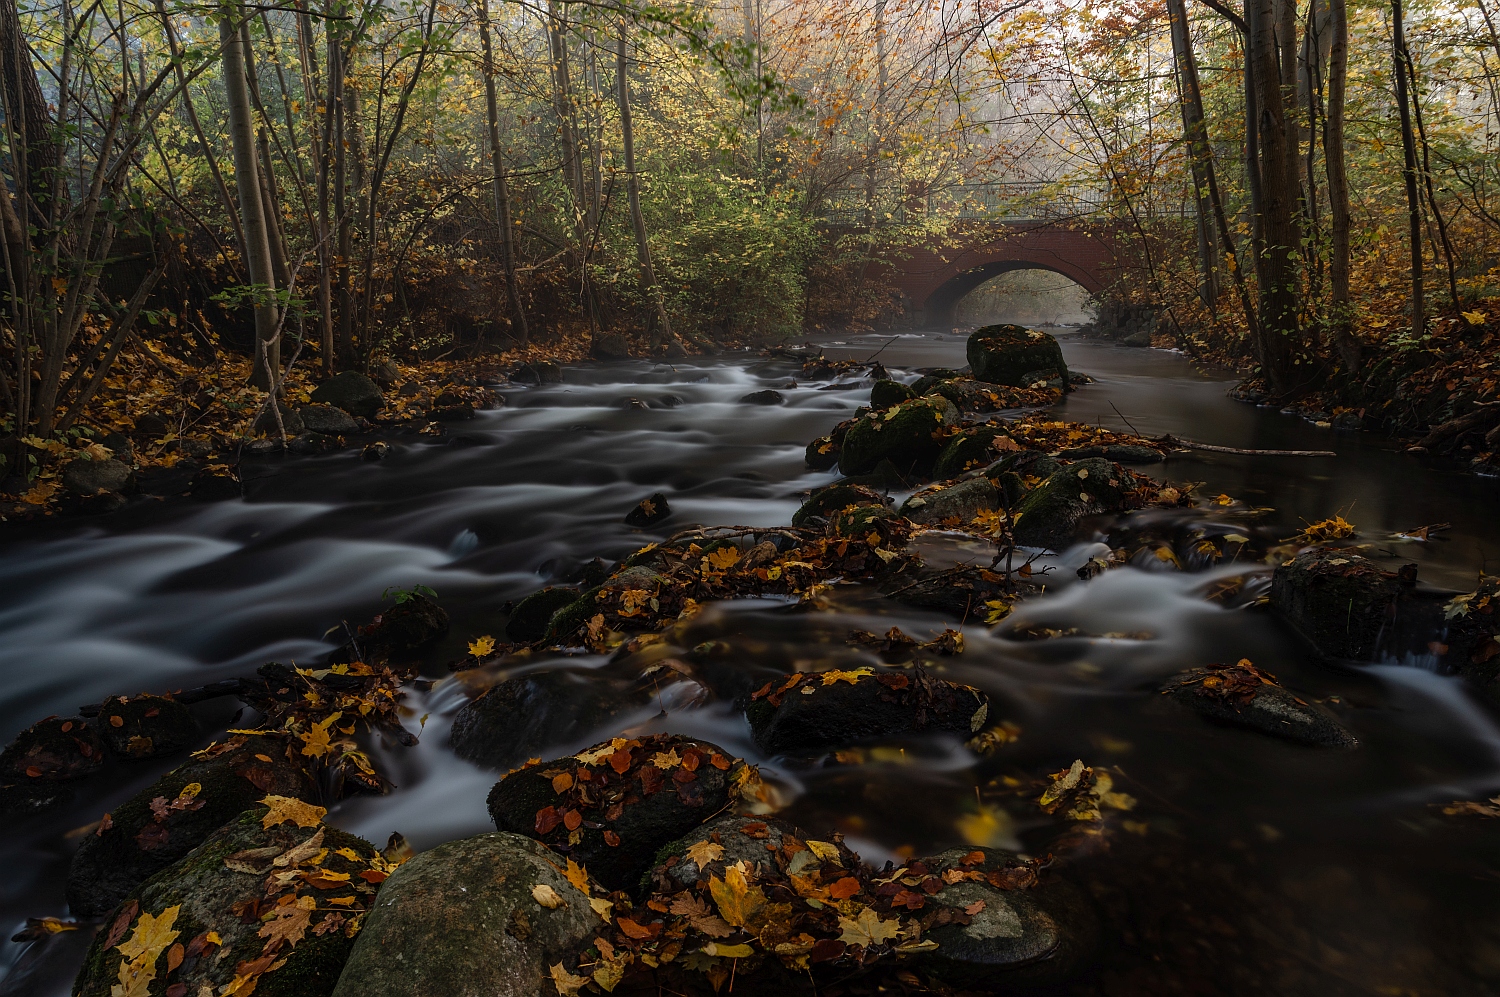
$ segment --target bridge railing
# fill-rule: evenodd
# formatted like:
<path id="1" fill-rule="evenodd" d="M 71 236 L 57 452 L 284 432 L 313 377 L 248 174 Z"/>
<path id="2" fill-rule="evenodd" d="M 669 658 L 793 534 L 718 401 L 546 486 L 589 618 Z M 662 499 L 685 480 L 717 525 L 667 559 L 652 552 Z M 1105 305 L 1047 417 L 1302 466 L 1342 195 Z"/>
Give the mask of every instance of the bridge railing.
<path id="1" fill-rule="evenodd" d="M 1028 181 L 1009 181 L 958 185 L 925 194 L 894 190 L 883 191 L 877 196 L 873 222 L 876 227 L 914 222 L 923 217 L 943 216 L 961 219 L 1015 223 L 1057 221 L 1095 216 L 1104 212 L 1108 196 L 1101 190 Z M 829 202 L 820 213 L 822 223 L 835 226 L 861 227 L 870 223 L 870 213 L 862 192 L 851 192 L 847 197 Z"/>

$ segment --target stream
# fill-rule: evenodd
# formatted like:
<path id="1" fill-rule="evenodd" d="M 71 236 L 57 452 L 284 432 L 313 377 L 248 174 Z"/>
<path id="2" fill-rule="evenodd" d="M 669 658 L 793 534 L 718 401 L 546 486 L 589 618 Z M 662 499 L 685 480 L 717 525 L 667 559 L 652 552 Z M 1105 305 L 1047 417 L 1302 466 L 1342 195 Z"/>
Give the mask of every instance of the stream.
<path id="1" fill-rule="evenodd" d="M 1200 573 L 1123 567 L 1079 583 L 1077 551 L 1053 559 L 1057 583 L 995 628 L 966 623 L 964 654 L 942 661 L 943 677 L 983 688 L 1021 735 L 993 759 L 977 759 L 956 742 L 931 741 L 870 753 L 857 763 L 808 765 L 760 755 L 731 704 L 668 690 L 630 729 L 697 735 L 757 763 L 786 804 L 780 816 L 819 833 L 836 827 L 868 861 L 927 854 L 965 842 L 1028 849 L 1044 827 L 978 799 L 980 787 L 1007 772 L 1056 772 L 1075 760 L 1117 768 L 1116 783 L 1138 801 L 1073 869 L 1102 912 L 1101 958 L 1073 990 L 1077 994 L 1500 994 L 1500 839 L 1481 819 L 1444 817 L 1434 805 L 1500 791 L 1500 728 L 1492 711 L 1424 658 L 1333 668 L 1270 613 L 1207 601 L 1206 587 L 1234 576 L 1269 577 L 1269 566 L 1224 564 Z M 838 476 L 805 469 L 804 447 L 869 400 L 869 380 L 788 383 L 801 372 L 792 362 L 743 353 L 668 365 L 639 361 L 567 367 L 562 385 L 500 387 L 507 404 L 434 437 L 400 437 L 385 461 L 361 462 L 357 450 L 247 464 L 245 500 L 140 502 L 105 520 L 66 520 L 0 528 L 0 731 L 7 740 L 36 720 L 117 694 L 171 691 L 248 673 L 267 660 L 311 664 L 341 641 L 340 627 L 378 614 L 387 587 L 430 586 L 453 620 L 449 637 L 427 657 L 432 689 L 409 694 L 406 727 L 422 736 L 416 749 L 376 748 L 396 791 L 335 804 L 328 821 L 378 844 L 398 830 L 418 849 L 492 829 L 484 798 L 498 776 L 457 759 L 446 746 L 450 719 L 472 691 L 504 674 L 447 674 L 476 636 L 504 636 L 504 607 L 545 584 L 573 580 L 592 557 L 615 560 L 686 525 L 786 525 L 808 491 Z M 1053 408 L 1058 418 L 1236 448 L 1337 450 L 1331 459 L 1192 452 L 1140 470 L 1268 509 L 1252 525 L 1273 540 L 1340 512 L 1383 564 L 1418 563 L 1424 584 L 1465 592 L 1500 560 L 1500 483 L 1429 468 L 1388 440 L 1318 428 L 1298 417 L 1229 400 L 1230 374 L 1202 370 L 1178 354 L 1092 342 L 1058 329 L 1070 367 L 1096 378 Z M 694 631 L 783 671 L 876 660 L 844 642 L 849 631 L 900 628 L 924 641 L 954 621 L 853 591 L 822 613 L 791 613 L 780 602 L 751 600 L 708 607 Z M 1316 751 L 1160 708 L 1155 686 L 1181 669 L 1247 657 L 1301 696 L 1327 704 L 1362 743 L 1356 752 Z M 166 760 L 115 766 L 107 783 L 88 781 L 71 805 L 8 822 L 0 847 L 0 924 L 7 939 L 31 916 L 67 916 L 62 890 L 76 834 L 177 763 Z M 87 930 L 0 948 L 0 995 L 65 995 L 91 938 Z M 964 336 L 932 333 L 825 340 L 829 358 L 878 358 L 905 381 L 920 367 L 964 365 Z M 666 493 L 675 516 L 655 532 L 626 527 L 624 513 L 655 491 Z M 233 724 L 238 704 L 225 699 L 193 707 L 209 736 Z M 1248 529 L 1243 512 L 1220 521 L 1211 505 L 1190 514 L 1212 528 Z M 783 391 L 785 406 L 745 405 L 742 395 L 769 387 Z M 1396 536 L 1432 523 L 1451 526 L 1426 543 Z M 560 747 L 573 751 L 619 732 L 614 726 Z M 604 656 L 572 656 L 569 666 L 602 665 Z M 1025 639 L 1024 629 L 1059 631 L 1052 639 Z"/>

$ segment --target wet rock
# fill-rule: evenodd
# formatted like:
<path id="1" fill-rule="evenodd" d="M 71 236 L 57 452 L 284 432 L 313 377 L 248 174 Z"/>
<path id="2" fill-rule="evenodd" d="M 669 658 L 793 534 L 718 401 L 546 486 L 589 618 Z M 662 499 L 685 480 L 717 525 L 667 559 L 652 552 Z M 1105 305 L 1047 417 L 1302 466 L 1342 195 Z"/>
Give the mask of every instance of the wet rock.
<path id="1" fill-rule="evenodd" d="M 891 380 L 877 380 L 871 388 L 870 407 L 875 410 L 883 410 L 900 403 L 918 397 L 915 391 L 907 385 Z"/>
<path id="2" fill-rule="evenodd" d="M 319 385 L 311 394 L 311 401 L 332 405 L 353 416 L 369 419 L 374 417 L 384 405 L 384 400 L 379 388 L 369 377 L 354 371 L 343 371 Z"/>
<path id="3" fill-rule="evenodd" d="M 97 726 L 81 717 L 51 717 L 35 724 L 20 733 L 0 754 L 0 782 L 8 783 L 33 781 L 60 782 L 83 778 L 96 772 L 104 765 L 106 758 Z"/>
<path id="4" fill-rule="evenodd" d="M 1097 914 L 1079 889 L 1044 872 L 1039 882 L 1015 853 L 998 849 L 957 848 L 920 861 L 930 876 L 978 873 L 980 878 L 966 878 L 945 886 L 929 898 L 925 909 L 939 923 L 923 936 L 937 943 L 937 949 L 920 956 L 922 967 L 949 984 L 964 986 L 982 985 L 986 991 L 998 986 L 1036 986 L 1060 983 L 1084 969 L 1097 948 L 1100 928 Z M 979 909 L 962 923 L 944 917 L 942 913 L 972 910 Z M 1030 884 L 1024 888 L 1003 888 L 1019 881 Z"/>
<path id="5" fill-rule="evenodd" d="M 317 791 L 301 765 L 295 747 L 285 737 L 233 735 L 226 740 L 208 747 L 106 816 L 97 832 L 84 836 L 72 860 L 67 885 L 67 902 L 75 914 L 98 917 L 110 911 L 146 879 L 182 858 L 218 828 L 269 794 L 315 800 Z"/>
<path id="6" fill-rule="evenodd" d="M 563 367 L 558 363 L 551 360 L 538 360 L 532 364 L 538 376 L 539 382 L 544 384 L 563 383 Z"/>
<path id="7" fill-rule="evenodd" d="M 190 458 L 185 458 L 170 467 L 148 467 L 136 471 L 137 489 L 142 494 L 156 496 L 181 495 L 189 490 L 195 477 L 202 467 L 199 462 Z"/>
<path id="8" fill-rule="evenodd" d="M 761 687 L 743 705 L 756 744 L 769 754 L 810 754 L 869 740 L 924 734 L 946 733 L 968 738 L 983 726 L 990 710 L 987 694 L 971 687 L 935 678 L 919 667 L 906 671 L 875 671 L 871 669 L 796 673 Z"/>
<path id="9" fill-rule="evenodd" d="M 67 490 L 75 495 L 90 496 L 103 492 L 122 492 L 133 482 L 134 471 L 125 463 L 115 459 L 93 460 L 82 456 L 68 462 L 62 470 L 62 483 Z"/>
<path id="10" fill-rule="evenodd" d="M 823 436 L 815 439 L 808 444 L 805 453 L 805 464 L 812 470 L 820 471 L 832 469 L 839 464 L 839 449 L 830 436 Z"/>
<path id="11" fill-rule="evenodd" d="M 94 441 L 112 451 L 115 458 L 127 464 L 134 464 L 135 458 L 134 447 L 129 438 L 121 432 L 113 431 L 96 435 Z"/>
<path id="12" fill-rule="evenodd" d="M 223 465 L 210 465 L 195 474 L 189 487 L 189 493 L 195 499 L 202 501 L 219 501 L 238 498 L 242 495 L 242 482 L 234 469 Z"/>
<path id="13" fill-rule="evenodd" d="M 664 521 L 673 514 L 664 494 L 658 492 L 641 501 L 625 517 L 624 521 L 627 525 L 637 528 L 648 528 Z"/>
<path id="14" fill-rule="evenodd" d="M 398 366 L 392 361 L 388 359 L 371 365 L 370 372 L 371 379 L 379 386 L 384 389 L 388 389 L 392 387 L 400 380 L 401 372 Z"/>
<path id="15" fill-rule="evenodd" d="M 601 585 L 586 590 L 573 602 L 558 610 L 549 621 L 547 632 L 544 639 L 549 643 L 559 643 L 571 639 L 597 611 L 596 597 L 603 590 Z"/>
<path id="16" fill-rule="evenodd" d="M 1000 475 L 1009 472 L 1017 473 L 1022 476 L 1045 480 L 1064 466 L 1061 461 L 1043 451 L 1023 451 L 1012 453 L 996 461 L 985 469 L 985 476 L 995 479 Z"/>
<path id="17" fill-rule="evenodd" d="M 900 514 L 914 522 L 925 524 L 940 524 L 956 518 L 961 523 L 971 522 L 982 512 L 993 512 L 1000 507 L 1000 492 L 990 480 L 981 476 L 944 488 L 920 492 L 910 497 L 901 507 Z"/>
<path id="18" fill-rule="evenodd" d="M 252 428 L 253 433 L 279 437 L 284 433 L 287 438 L 294 437 L 307 430 L 300 411 L 292 408 L 278 401 L 275 412 L 269 404 L 257 417 Z M 277 421 L 278 410 L 280 415 L 280 422 Z"/>
<path id="19" fill-rule="evenodd" d="M 922 566 L 908 567 L 886 580 L 881 586 L 882 593 L 894 600 L 905 605 L 942 612 L 963 620 L 982 619 L 988 614 L 987 602 L 999 599 L 1010 604 L 1016 594 L 1008 588 L 1001 577 L 984 565 L 971 564 L 942 569 Z"/>
<path id="20" fill-rule="evenodd" d="M 430 410 L 428 417 L 433 420 L 440 421 L 463 421 L 473 419 L 475 414 L 475 410 L 472 404 L 464 402 L 445 406 L 437 406 Z"/>
<path id="21" fill-rule="evenodd" d="M 1333 416 L 1331 422 L 1332 428 L 1337 430 L 1350 431 L 1363 429 L 1363 418 L 1358 411 L 1346 411 Z"/>
<path id="22" fill-rule="evenodd" d="M 89 495 L 81 495 L 65 494 L 59 502 L 59 511 L 67 515 L 103 515 L 115 512 L 127 505 L 129 500 L 123 493 L 102 491 Z"/>
<path id="23" fill-rule="evenodd" d="M 187 995 L 253 990 L 262 997 L 324 997 L 332 992 L 354 943 L 350 930 L 373 898 L 371 881 L 385 877 L 385 865 L 374 847 L 358 837 L 314 821 L 315 808 L 302 821 L 315 824 L 305 828 L 290 819 L 264 828 L 269 808 L 256 806 L 222 826 L 193 850 L 137 888 L 97 934 L 73 989 L 76 997 L 105 997 L 122 994 L 122 981 L 132 976 L 126 957 L 130 940 L 147 932 L 148 916 L 159 931 L 174 932 L 151 961 L 138 964 L 155 994 Z M 288 882 L 278 887 L 267 887 L 268 875 L 280 872 Z M 337 907 L 327 903 L 332 888 L 348 901 Z"/>
<path id="24" fill-rule="evenodd" d="M 763 405 L 780 405 L 785 404 L 785 398 L 780 392 L 774 389 L 764 389 L 746 394 L 740 398 L 740 403 Z"/>
<path id="25" fill-rule="evenodd" d="M 1462 675 L 1493 700 L 1500 699 L 1500 632 L 1500 579 L 1491 576 L 1482 578 L 1475 591 L 1455 597 L 1442 607 L 1447 629 L 1444 662 L 1446 667 Z"/>
<path id="26" fill-rule="evenodd" d="M 1399 572 L 1386 571 L 1354 550 L 1321 547 L 1307 550 L 1275 568 L 1270 597 L 1272 607 L 1315 644 L 1322 653 L 1335 657 L 1358 660 L 1374 660 L 1395 635 L 1392 631 L 1404 606 L 1415 601 L 1416 564 L 1404 566 Z"/>
<path id="27" fill-rule="evenodd" d="M 596 672 L 584 670 L 556 669 L 513 676 L 467 703 L 456 713 L 450 735 L 450 745 L 458 756 L 490 769 L 507 770 L 528 759 L 575 743 L 609 725 L 617 717 L 646 702 L 622 684 Z"/>
<path id="28" fill-rule="evenodd" d="M 865 486 L 852 484 L 837 484 L 815 491 L 794 514 L 791 521 L 793 526 L 802 526 L 815 516 L 826 519 L 839 510 L 852 505 L 882 505 L 887 501 L 881 493 Z"/>
<path id="29" fill-rule="evenodd" d="M 153 758 L 173 753 L 188 747 L 197 741 L 201 733 L 198 723 L 186 706 L 170 698 L 148 695 L 132 697 L 111 697 L 104 702 L 96 723 L 97 730 L 110 751 L 122 758 L 140 759 Z"/>
<path id="30" fill-rule="evenodd" d="M 548 976 L 550 966 L 571 958 L 602 922 L 583 893 L 563 877 L 558 857 L 530 838 L 507 833 L 492 833 L 440 844 L 403 864 L 385 883 L 356 941 L 334 992 L 335 997 L 530 997 L 555 991 Z M 553 906 L 544 906 L 536 896 L 545 889 L 558 899 Z"/>
<path id="31" fill-rule="evenodd" d="M 1056 339 L 1048 334 L 1016 325 L 996 325 L 982 328 L 969 335 L 967 346 L 967 357 L 975 379 L 1013 387 L 1026 387 L 1030 382 L 1025 379 L 1042 369 L 1067 376 L 1067 367 Z"/>
<path id="32" fill-rule="evenodd" d="M 1129 507 L 1128 493 L 1136 486 L 1130 473 L 1118 465 L 1101 458 L 1090 458 L 1062 468 L 1051 475 L 1020 502 L 1013 534 L 1017 545 L 1062 550 L 1074 540 L 1080 520 L 1089 515 L 1121 511 Z"/>
<path id="33" fill-rule="evenodd" d="M 8 778 L 0 778 L 0 816 L 22 818 L 71 803 L 74 798 L 73 788 L 65 784 L 43 780 L 28 780 L 13 782 Z"/>
<path id="34" fill-rule="evenodd" d="M 775 865 L 767 862 L 767 853 L 793 841 L 805 842 L 810 835 L 786 821 L 771 817 L 751 817 L 731 813 L 718 816 L 663 847 L 657 854 L 649 879 L 661 893 L 668 894 L 691 888 L 711 876 L 723 877 L 725 868 L 743 861 L 748 869 L 761 866 L 771 882 L 781 878 Z M 698 842 L 711 842 L 720 846 L 719 857 L 701 865 L 689 855 L 689 849 Z M 852 852 L 844 856 L 851 865 L 859 860 Z"/>
<path id="35" fill-rule="evenodd" d="M 1163 694 L 1214 722 L 1247 729 L 1297 743 L 1321 747 L 1353 748 L 1359 745 L 1357 738 L 1324 711 L 1303 701 L 1274 681 L 1274 677 L 1248 666 L 1248 660 L 1237 665 L 1189 669 L 1170 678 L 1161 688 Z"/>
<path id="36" fill-rule="evenodd" d="M 830 517 L 829 528 L 834 535 L 845 537 L 863 537 L 879 524 L 884 523 L 893 526 L 898 525 L 901 519 L 900 515 L 885 505 L 859 505 L 838 510 Z"/>
<path id="37" fill-rule="evenodd" d="M 448 613 L 428 597 L 414 592 L 405 599 L 376 617 L 371 623 L 359 628 L 358 650 L 366 661 L 408 661 L 426 650 L 447 634 L 449 627 Z"/>
<path id="38" fill-rule="evenodd" d="M 337 438 L 314 432 L 305 432 L 288 441 L 286 449 L 290 452 L 299 455 L 308 456 L 320 454 L 339 449 Z"/>
<path id="39" fill-rule="evenodd" d="M 384 441 L 375 441 L 365 445 L 361 452 L 361 460 L 366 461 L 376 461 L 385 459 L 391 452 L 391 445 Z"/>
<path id="40" fill-rule="evenodd" d="M 521 384 L 538 384 L 541 380 L 539 372 L 533 364 L 523 362 L 512 369 L 508 375 L 510 381 Z"/>
<path id="41" fill-rule="evenodd" d="M 1057 453 L 1058 457 L 1069 460 L 1076 460 L 1094 457 L 1099 457 L 1122 464 L 1149 464 L 1162 462 L 1164 458 L 1160 450 L 1142 445 L 1092 445 L 1062 450 Z"/>
<path id="42" fill-rule="evenodd" d="M 578 589 L 549 586 L 529 595 L 516 604 L 507 622 L 505 632 L 508 639 L 515 643 L 529 644 L 543 639 L 546 635 L 551 619 L 556 612 L 578 600 L 580 593 Z"/>
<path id="43" fill-rule="evenodd" d="M 298 410 L 303 424 L 308 431 L 324 434 L 335 435 L 359 432 L 359 425 L 349 413 L 334 405 L 310 403 L 303 406 Z"/>
<path id="44" fill-rule="evenodd" d="M 971 431 L 951 438 L 938 457 L 933 469 L 933 478 L 940 480 L 952 478 L 972 469 L 986 467 L 994 461 L 996 453 L 994 442 L 998 439 L 1009 440 L 1008 434 L 998 427 L 981 426 Z M 1009 442 L 1004 446 L 1015 446 Z"/>
<path id="45" fill-rule="evenodd" d="M 489 811 L 499 830 L 535 837 L 559 852 L 575 859 L 609 889 L 632 889 L 649 866 L 658 850 L 730 805 L 743 764 L 717 746 L 679 735 L 657 734 L 628 739 L 619 737 L 571 757 L 552 760 L 512 773 L 495 786 L 488 798 Z"/>
<path id="46" fill-rule="evenodd" d="M 590 351 L 590 355 L 595 359 L 607 361 L 613 361 L 630 359 L 632 355 L 629 342 L 624 335 L 613 333 L 601 333 L 594 335 Z"/>
<path id="47" fill-rule="evenodd" d="M 141 436 L 153 439 L 159 438 L 171 432 L 173 428 L 172 424 L 165 418 L 154 413 L 145 413 L 135 418 L 133 425 L 133 431 Z"/>
<path id="48" fill-rule="evenodd" d="M 870 473 L 882 460 L 889 460 L 900 470 L 924 474 L 931 469 L 944 445 L 935 435 L 937 431 L 959 420 L 958 412 L 951 402 L 939 396 L 927 396 L 902 403 L 881 413 L 872 413 L 861 418 L 848 430 L 841 447 L 838 466 L 847 475 Z"/>

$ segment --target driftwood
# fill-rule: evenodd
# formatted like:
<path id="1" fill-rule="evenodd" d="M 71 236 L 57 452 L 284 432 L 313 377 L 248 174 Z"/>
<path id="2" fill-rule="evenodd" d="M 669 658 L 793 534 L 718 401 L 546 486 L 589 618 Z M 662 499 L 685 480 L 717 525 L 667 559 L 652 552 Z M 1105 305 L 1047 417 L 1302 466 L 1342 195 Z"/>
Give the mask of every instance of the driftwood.
<path id="1" fill-rule="evenodd" d="M 1204 444 L 1175 437 L 1170 434 L 1157 438 L 1155 442 L 1163 445 L 1189 449 L 1240 455 L 1317 457 L 1328 457 L 1337 456 L 1336 451 L 1318 450 L 1289 450 L 1236 448 Z"/>
<path id="2" fill-rule="evenodd" d="M 1456 444 L 1457 438 L 1470 431 L 1482 428 L 1491 420 L 1500 419 L 1500 401 L 1479 402 L 1477 407 L 1471 411 L 1432 428 L 1427 434 L 1410 449 L 1430 450 L 1439 446 L 1451 438 Z M 1489 437 L 1495 434 L 1493 430 L 1486 437 L 1486 442 L 1490 442 Z"/>

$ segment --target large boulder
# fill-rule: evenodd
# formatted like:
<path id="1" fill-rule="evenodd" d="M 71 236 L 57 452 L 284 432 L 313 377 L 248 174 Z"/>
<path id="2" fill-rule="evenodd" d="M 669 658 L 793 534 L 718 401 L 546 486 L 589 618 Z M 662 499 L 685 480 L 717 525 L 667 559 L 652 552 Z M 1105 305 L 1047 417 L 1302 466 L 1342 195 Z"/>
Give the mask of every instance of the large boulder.
<path id="1" fill-rule="evenodd" d="M 333 992 L 336 997 L 526 997 L 557 993 L 549 976 L 552 965 L 573 961 L 574 954 L 602 923 L 587 894 L 569 881 L 559 857 L 531 838 L 507 833 L 491 833 L 444 843 L 407 861 L 383 884 Z"/>
<path id="2" fill-rule="evenodd" d="M 989 715 L 989 698 L 982 690 L 935 678 L 919 667 L 900 671 L 879 671 L 867 668 L 796 673 L 761 687 L 743 704 L 754 742 L 768 754 L 810 754 L 869 740 L 938 733 L 968 738 L 982 728 Z"/>
<path id="3" fill-rule="evenodd" d="M 969 470 L 987 467 L 996 459 L 995 440 L 1002 439 L 1002 445 L 1014 449 L 1017 445 L 1010 441 L 1008 434 L 1001 427 L 985 425 L 952 437 L 941 452 L 933 468 L 933 479 L 941 480 L 956 477 Z"/>
<path id="4" fill-rule="evenodd" d="M 359 426 L 352 416 L 343 409 L 330 404 L 311 403 L 303 406 L 298 410 L 303 425 L 307 431 L 323 434 L 334 435 L 358 432 Z"/>
<path id="5" fill-rule="evenodd" d="M 316 403 L 325 403 L 336 407 L 355 417 L 372 418 L 385 405 L 383 395 L 374 381 L 365 375 L 354 371 L 344 371 L 323 382 L 311 394 L 311 400 Z"/>
<path id="6" fill-rule="evenodd" d="M 872 410 L 883 410 L 918 396 L 910 386 L 893 380 L 883 379 L 875 381 L 871 389 L 870 406 Z"/>
<path id="7" fill-rule="evenodd" d="M 134 472 L 131 467 L 122 461 L 111 458 L 96 460 L 80 456 L 68 462 L 62 470 L 62 481 L 65 488 L 74 495 L 91 496 L 102 492 L 120 492 L 126 489 L 133 480 Z"/>
<path id="8" fill-rule="evenodd" d="M 596 333 L 593 337 L 590 349 L 590 355 L 596 359 L 610 361 L 630 359 L 632 355 L 629 342 L 624 335 L 616 333 Z"/>
<path id="9" fill-rule="evenodd" d="M 948 487 L 920 492 L 913 495 L 901 507 L 900 514 L 915 522 L 925 524 L 945 524 L 956 520 L 955 525 L 969 523 L 978 517 L 981 512 L 993 512 L 1000 507 L 1000 491 L 987 477 L 979 476 Z"/>
<path id="10" fill-rule="evenodd" d="M 323 808 L 270 797 L 271 806 L 256 806 L 219 828 L 197 847 L 133 891 L 96 936 L 73 990 L 75 997 L 163 994 L 175 997 L 204 994 L 256 994 L 260 997 L 325 997 L 333 992 L 360 925 L 389 866 L 370 843 L 320 822 Z"/>
<path id="11" fill-rule="evenodd" d="M 882 412 L 866 414 L 849 429 L 842 442 L 838 465 L 845 475 L 867 474 L 884 460 L 889 460 L 903 473 L 914 471 L 921 474 L 929 472 L 945 444 L 942 430 L 958 421 L 959 413 L 951 402 L 940 396 L 929 396 L 904 402 Z"/>
<path id="12" fill-rule="evenodd" d="M 1175 701 L 1216 723 L 1247 729 L 1302 744 L 1320 747 L 1354 748 L 1358 746 L 1358 739 L 1324 711 L 1305 702 L 1277 683 L 1274 677 L 1257 669 L 1246 659 L 1233 666 L 1219 665 L 1189 669 L 1174 676 L 1163 685 L 1161 691 Z"/>
<path id="13" fill-rule="evenodd" d="M 106 816 L 95 833 L 83 837 L 71 863 L 66 891 L 68 903 L 75 914 L 92 917 L 108 913 L 146 879 L 182 858 L 222 825 L 267 795 L 315 799 L 316 788 L 300 763 L 296 747 L 285 736 L 235 735 L 224 741 L 210 746 Z"/>
<path id="14" fill-rule="evenodd" d="M 1020 502 L 1013 532 L 1014 541 L 1021 546 L 1062 550 L 1075 539 L 1079 522 L 1086 516 L 1126 510 L 1131 504 L 1130 494 L 1137 484 L 1129 471 L 1103 458 L 1090 458 L 1061 468 L 1034 489 Z"/>
<path id="15" fill-rule="evenodd" d="M 792 526 L 803 526 L 814 518 L 828 519 L 839 511 L 850 506 L 883 506 L 886 500 L 881 493 L 871 488 L 860 485 L 839 483 L 815 491 L 792 516 Z"/>
<path id="16" fill-rule="evenodd" d="M 736 785 L 743 780 L 743 763 L 715 745 L 678 735 L 656 734 L 632 738 L 616 738 L 573 756 L 532 765 L 507 775 L 489 794 L 488 809 L 499 830 L 534 837 L 583 865 L 608 889 L 631 889 L 645 872 L 657 850 L 727 807 L 735 798 Z"/>
<path id="17" fill-rule="evenodd" d="M 1037 379 L 1060 376 L 1065 385 L 1069 376 L 1059 343 L 1049 334 L 1015 325 L 995 325 L 979 329 L 970 335 L 967 345 L 967 357 L 976 380 L 1014 387 L 1025 387 Z"/>
<path id="18" fill-rule="evenodd" d="M 1416 565 L 1408 565 L 1395 573 L 1384 569 L 1355 550 L 1322 547 L 1306 550 L 1275 568 L 1270 595 L 1271 606 L 1327 656 L 1357 660 L 1376 660 L 1382 651 L 1396 648 L 1400 617 L 1411 615 L 1402 611 L 1416 603 Z"/>
<path id="19" fill-rule="evenodd" d="M 136 759 L 152 758 L 180 751 L 197 741 L 201 732 L 196 720 L 186 706 L 168 697 L 141 695 L 134 697 L 111 697 L 103 703 L 98 719 L 97 728 L 107 747 L 117 756 Z"/>
<path id="20" fill-rule="evenodd" d="M 600 730 L 621 714 L 641 705 L 643 700 L 619 683 L 590 670 L 554 669 L 511 677 L 465 704 L 456 714 L 450 733 L 450 745 L 458 756 L 482 766 L 500 770 L 510 769 L 527 759 L 570 744 Z"/>

